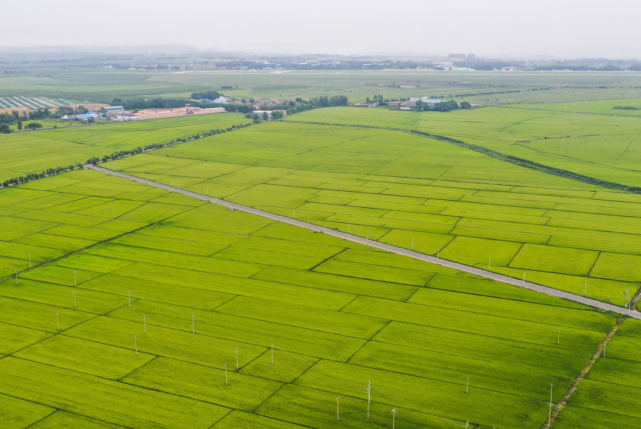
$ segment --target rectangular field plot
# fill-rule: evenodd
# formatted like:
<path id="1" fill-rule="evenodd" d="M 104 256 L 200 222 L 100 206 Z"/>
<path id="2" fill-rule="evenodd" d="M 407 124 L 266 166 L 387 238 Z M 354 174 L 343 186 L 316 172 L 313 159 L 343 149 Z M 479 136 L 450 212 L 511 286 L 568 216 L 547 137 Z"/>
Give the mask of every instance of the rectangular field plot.
<path id="1" fill-rule="evenodd" d="M 155 356 L 142 353 L 135 354 L 128 350 L 64 336 L 57 335 L 12 355 L 19 358 L 101 377 L 118 380 L 155 358 Z"/>
<path id="2" fill-rule="evenodd" d="M 281 383 L 236 372 L 233 362 L 229 363 L 226 383 L 224 368 L 211 368 L 165 358 L 158 358 L 124 378 L 123 382 L 129 384 L 200 400 L 239 410 L 251 411 L 261 404 L 281 387 Z"/>
<path id="3" fill-rule="evenodd" d="M 132 307 L 112 312 L 109 316 L 130 320 L 142 321 L 142 316 L 146 315 L 148 324 L 190 332 L 193 328 L 191 314 L 195 315 L 198 332 L 201 335 L 240 341 L 247 343 L 267 346 L 272 343 L 276 344 L 280 347 L 293 352 L 307 354 L 315 357 L 340 360 L 345 360 L 364 344 L 363 340 L 270 322 L 266 322 L 218 313 L 192 309 L 191 313 L 186 313 L 184 308 L 162 304 L 152 303 L 144 301 L 137 301 Z"/>
<path id="4" fill-rule="evenodd" d="M 359 297 L 342 310 L 346 312 L 391 319 L 396 321 L 446 329 L 457 329 L 465 332 L 499 338 L 518 340 L 534 344 L 551 346 L 556 345 L 559 329 L 564 333 L 565 345 L 569 348 L 577 350 L 590 350 L 596 346 L 613 325 L 611 318 L 592 313 L 594 320 L 593 330 L 588 330 L 566 327 L 538 322 L 529 322 L 506 318 L 502 316 L 477 314 L 467 312 L 462 309 L 454 310 L 388 301 L 372 298 Z M 506 320 L 511 321 L 506 326 Z M 586 317 L 591 317 L 589 312 Z"/>
<path id="5" fill-rule="evenodd" d="M 0 343 L 0 353 L 7 354 L 13 353 L 30 345 L 41 341 L 50 336 L 47 332 L 22 327 L 6 323 L 0 323 L 0 333 L 2 340 Z"/>
<path id="6" fill-rule="evenodd" d="M 2 418 L 3 427 L 9 429 L 21 429 L 32 426 L 33 424 L 55 412 L 55 408 L 24 400 L 11 396 L 0 394 L 0 415 Z"/>
<path id="7" fill-rule="evenodd" d="M 0 393 L 15 396 L 25 400 L 54 405 L 59 409 L 75 412 L 107 422 L 124 425 L 156 426 L 166 428 L 185 426 L 196 428 L 208 428 L 228 412 L 224 409 L 214 405 L 136 387 L 70 371 L 13 358 L 0 359 L 0 372 L 3 382 L 0 388 Z"/>
<path id="8" fill-rule="evenodd" d="M 239 297 L 217 308 L 219 312 L 250 318 L 275 322 L 333 333 L 358 338 L 369 339 L 387 324 L 387 320 L 361 316 L 328 310 L 314 309 L 310 307 L 293 305 L 250 298 Z"/>

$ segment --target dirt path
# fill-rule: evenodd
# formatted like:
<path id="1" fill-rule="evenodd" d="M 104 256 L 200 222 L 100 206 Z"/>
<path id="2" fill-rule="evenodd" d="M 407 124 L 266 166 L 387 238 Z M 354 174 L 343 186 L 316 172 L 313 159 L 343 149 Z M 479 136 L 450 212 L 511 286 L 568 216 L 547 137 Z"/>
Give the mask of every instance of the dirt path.
<path id="1" fill-rule="evenodd" d="M 567 404 L 568 401 L 578 386 L 581 380 L 583 380 L 602 354 L 607 344 L 613 337 L 615 335 L 619 328 L 626 319 L 624 318 L 620 318 L 593 355 L 588 363 L 581 373 L 574 381 L 568 391 L 556 405 L 552 411 L 550 419 L 546 419 L 540 429 L 547 429 L 552 422 L 557 418 L 561 411 Z"/>

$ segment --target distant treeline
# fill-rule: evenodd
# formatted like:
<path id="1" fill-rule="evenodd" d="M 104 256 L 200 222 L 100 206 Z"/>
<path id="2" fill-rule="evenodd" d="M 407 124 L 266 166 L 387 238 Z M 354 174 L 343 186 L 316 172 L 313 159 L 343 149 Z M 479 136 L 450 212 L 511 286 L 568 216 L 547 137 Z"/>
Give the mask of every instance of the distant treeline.
<path id="1" fill-rule="evenodd" d="M 195 92 L 191 94 L 191 98 L 194 99 L 215 99 L 221 96 L 222 94 L 216 91 L 209 91 L 207 92 Z"/>

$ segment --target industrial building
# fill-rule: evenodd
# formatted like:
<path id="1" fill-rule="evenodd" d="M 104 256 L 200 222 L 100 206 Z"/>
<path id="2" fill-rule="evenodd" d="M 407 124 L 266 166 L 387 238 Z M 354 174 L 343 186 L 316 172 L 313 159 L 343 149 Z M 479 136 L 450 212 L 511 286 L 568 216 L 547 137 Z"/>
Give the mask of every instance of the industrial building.
<path id="1" fill-rule="evenodd" d="M 123 111 L 125 110 L 123 106 L 109 106 L 105 107 L 102 107 L 101 110 L 102 113 L 117 112 Z"/>
<path id="2" fill-rule="evenodd" d="M 221 113 L 225 112 L 225 109 L 221 107 L 215 108 L 207 108 L 205 109 L 197 107 L 192 107 L 188 103 L 185 107 L 168 109 L 151 109 L 141 110 L 133 114 L 135 116 L 142 120 L 151 119 L 174 117 L 193 115 L 206 114 Z"/>

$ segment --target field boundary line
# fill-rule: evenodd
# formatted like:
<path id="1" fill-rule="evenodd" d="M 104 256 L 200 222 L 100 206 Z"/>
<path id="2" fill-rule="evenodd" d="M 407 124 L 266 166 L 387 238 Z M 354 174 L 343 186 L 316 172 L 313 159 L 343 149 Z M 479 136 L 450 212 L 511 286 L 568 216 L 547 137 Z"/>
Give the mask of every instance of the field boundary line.
<path id="1" fill-rule="evenodd" d="M 453 269 L 508 284 L 543 293 L 572 301 L 598 309 L 624 315 L 641 320 L 641 313 L 633 312 L 615 305 L 584 297 L 560 290 L 485 270 L 406 249 L 353 235 L 279 215 L 208 196 L 166 185 L 123 173 L 117 172 L 100 167 L 91 165 L 84 167 L 134 181 L 192 197 L 236 210 L 270 219 L 309 230 L 317 233 L 321 233 L 361 244 L 367 246 Z"/>
<path id="2" fill-rule="evenodd" d="M 599 346 L 581 373 L 575 379 L 570 388 L 555 406 L 550 417 L 546 419 L 540 427 L 541 429 L 545 429 L 554 422 L 573 394 L 581 380 L 583 380 L 602 354 L 604 349 L 607 344 L 615 335 L 620 327 L 626 319 L 624 318 L 620 318 L 601 344 Z"/>

